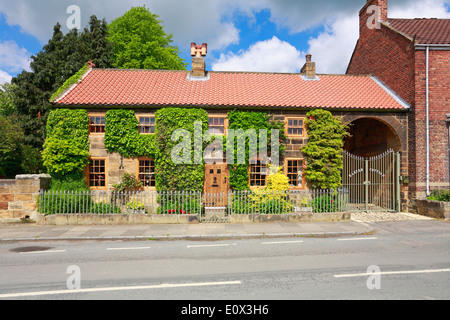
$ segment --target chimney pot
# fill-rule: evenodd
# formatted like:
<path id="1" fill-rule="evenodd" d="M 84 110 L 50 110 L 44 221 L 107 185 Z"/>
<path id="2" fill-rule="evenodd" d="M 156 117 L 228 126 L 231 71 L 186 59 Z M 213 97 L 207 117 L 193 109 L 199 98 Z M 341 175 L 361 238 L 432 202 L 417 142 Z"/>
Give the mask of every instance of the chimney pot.
<path id="1" fill-rule="evenodd" d="M 198 45 L 195 43 L 191 43 L 191 47 L 192 65 L 192 76 L 197 77 L 205 77 L 206 73 L 205 68 L 205 57 L 207 53 L 207 44 L 205 43 L 201 44 L 203 45 Z"/>
<path id="2" fill-rule="evenodd" d="M 306 62 L 303 67 L 302 67 L 300 72 L 301 74 L 302 75 L 309 79 L 314 79 L 316 76 L 316 71 L 315 62 L 312 62 L 311 57 L 312 59 L 312 55 L 309 52 L 306 56 Z"/>

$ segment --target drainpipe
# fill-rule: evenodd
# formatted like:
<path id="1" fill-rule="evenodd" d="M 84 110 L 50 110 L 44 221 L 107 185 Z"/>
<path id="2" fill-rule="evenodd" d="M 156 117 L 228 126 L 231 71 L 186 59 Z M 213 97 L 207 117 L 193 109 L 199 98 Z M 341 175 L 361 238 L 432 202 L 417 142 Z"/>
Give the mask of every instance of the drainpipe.
<path id="1" fill-rule="evenodd" d="M 426 195 L 429 196 L 430 194 L 430 171 L 429 173 L 430 165 L 430 158 L 429 149 L 430 145 L 429 132 L 429 46 L 427 46 L 426 49 Z"/>

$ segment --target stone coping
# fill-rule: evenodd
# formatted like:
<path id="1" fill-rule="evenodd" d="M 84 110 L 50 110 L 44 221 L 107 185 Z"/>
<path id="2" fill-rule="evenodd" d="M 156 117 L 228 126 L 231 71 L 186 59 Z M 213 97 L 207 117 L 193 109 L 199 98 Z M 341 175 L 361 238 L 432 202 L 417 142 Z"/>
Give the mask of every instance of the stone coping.
<path id="1" fill-rule="evenodd" d="M 38 225 L 113 225 L 136 224 L 187 224 L 200 223 L 200 219 L 198 215 L 188 215 L 148 214 L 67 214 L 46 215 L 39 214 L 33 217 Z M 280 214 L 276 215 L 264 214 L 253 214 L 229 215 L 228 223 L 234 224 L 251 223 L 290 222 L 312 222 L 339 221 L 350 220 L 351 216 L 350 213 L 303 213 L 299 214 Z"/>

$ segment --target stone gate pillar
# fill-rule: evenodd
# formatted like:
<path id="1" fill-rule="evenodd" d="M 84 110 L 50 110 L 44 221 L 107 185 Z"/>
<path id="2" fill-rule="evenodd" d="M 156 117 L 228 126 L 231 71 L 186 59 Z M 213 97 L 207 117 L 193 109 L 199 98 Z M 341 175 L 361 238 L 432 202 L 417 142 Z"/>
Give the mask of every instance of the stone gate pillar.
<path id="1" fill-rule="evenodd" d="M 33 218 L 36 214 L 39 191 L 47 189 L 50 185 L 51 179 L 50 175 L 44 174 L 36 174 L 32 175 L 17 175 L 14 179 L 0 180 L 0 222 L 10 220 L 23 218 L 27 216 Z"/>

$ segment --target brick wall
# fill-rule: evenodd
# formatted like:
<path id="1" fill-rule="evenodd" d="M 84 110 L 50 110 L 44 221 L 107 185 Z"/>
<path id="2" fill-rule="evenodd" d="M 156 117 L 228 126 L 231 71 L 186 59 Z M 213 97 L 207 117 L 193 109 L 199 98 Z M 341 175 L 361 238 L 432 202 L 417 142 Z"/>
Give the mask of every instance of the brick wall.
<path id="1" fill-rule="evenodd" d="M 14 179 L 0 180 L 0 221 L 4 219 L 24 218 L 26 216 L 32 217 L 37 208 L 37 201 L 40 190 L 48 188 L 52 178 L 48 175 L 43 174 L 41 175 L 19 175 Z"/>
<path id="2" fill-rule="evenodd" d="M 429 114 L 430 144 L 430 189 L 440 188 L 449 186 L 449 163 L 448 140 L 448 130 L 446 122 L 446 115 L 450 113 L 450 51 L 436 50 L 429 50 Z M 412 186 L 419 196 L 423 196 L 426 189 L 426 79 L 426 50 L 417 50 L 415 53 L 415 104 L 414 109 L 410 116 L 413 125 L 410 129 L 411 144 L 415 151 L 415 158 L 411 165 L 414 169 L 415 176 L 414 182 Z"/>
<path id="3" fill-rule="evenodd" d="M 363 24 L 361 34 L 347 70 L 347 74 L 373 74 L 401 97 L 404 101 L 410 105 L 414 103 L 415 82 L 414 63 L 415 51 L 411 46 L 411 42 L 399 34 L 393 32 L 388 28 L 382 25 L 380 29 L 369 29 Z"/>

